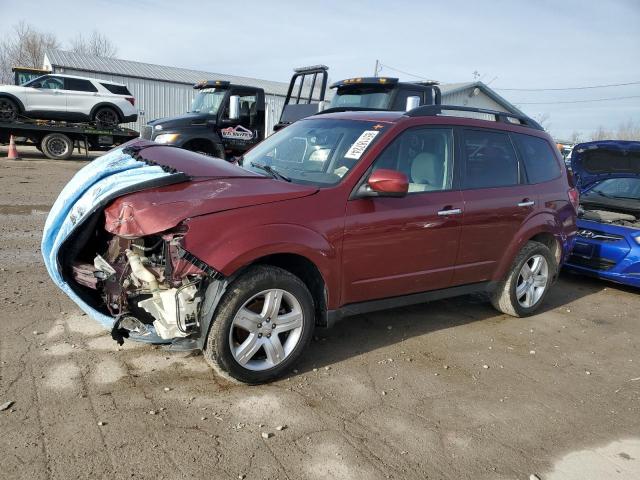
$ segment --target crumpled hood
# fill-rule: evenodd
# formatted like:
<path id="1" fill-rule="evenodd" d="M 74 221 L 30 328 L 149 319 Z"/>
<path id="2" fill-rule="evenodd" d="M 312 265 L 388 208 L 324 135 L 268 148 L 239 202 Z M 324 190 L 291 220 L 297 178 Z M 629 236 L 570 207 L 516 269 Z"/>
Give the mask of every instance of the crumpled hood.
<path id="1" fill-rule="evenodd" d="M 222 160 L 198 154 L 181 149 L 157 145 L 152 142 L 140 141 L 135 143 L 142 148 L 133 158 L 142 157 L 147 164 L 161 166 L 167 169 L 184 173 L 191 177 L 190 181 L 172 185 L 144 190 L 117 198 L 105 209 L 105 229 L 113 234 L 130 238 L 158 233 L 171 228 L 187 218 L 233 209 L 289 200 L 314 194 L 318 191 L 317 187 L 289 183 L 256 174 Z"/>
<path id="2" fill-rule="evenodd" d="M 603 140 L 578 144 L 574 148 L 571 155 L 571 166 L 576 183 L 581 193 L 585 192 L 599 181 L 610 178 L 640 177 L 640 142 L 634 141 Z"/>

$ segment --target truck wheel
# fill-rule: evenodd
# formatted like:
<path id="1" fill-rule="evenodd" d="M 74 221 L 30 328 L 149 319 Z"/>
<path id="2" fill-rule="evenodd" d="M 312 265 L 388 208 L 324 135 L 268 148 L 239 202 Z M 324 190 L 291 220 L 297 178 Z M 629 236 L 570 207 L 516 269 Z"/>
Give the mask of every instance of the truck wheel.
<path id="1" fill-rule="evenodd" d="M 276 266 L 253 266 L 230 285 L 220 303 L 205 343 L 204 357 L 214 369 L 246 383 L 257 384 L 272 380 L 287 372 L 300 356 L 310 341 L 315 323 L 313 301 L 310 292 L 301 280 L 287 271 Z"/>
<path id="2" fill-rule="evenodd" d="M 18 105 L 10 99 L 6 98 L 0 98 L 0 122 L 9 122 L 13 121 L 17 118 L 19 111 Z"/>
<path id="3" fill-rule="evenodd" d="M 515 259 L 510 270 L 505 279 L 501 282 L 493 293 L 491 299 L 493 306 L 499 311 L 512 316 L 521 317 L 532 315 L 541 305 L 548 291 L 557 272 L 557 262 L 548 247 L 541 243 L 533 241 L 528 241 Z"/>
<path id="4" fill-rule="evenodd" d="M 95 111 L 93 120 L 100 126 L 111 127 L 115 127 L 120 123 L 120 119 L 118 114 L 113 108 L 107 107 L 101 107 Z"/>
<path id="5" fill-rule="evenodd" d="M 53 133 L 44 137 L 40 145 L 43 153 L 50 159 L 63 160 L 69 159 L 73 152 L 73 142 L 70 138 L 63 134 L 57 133 Z"/>

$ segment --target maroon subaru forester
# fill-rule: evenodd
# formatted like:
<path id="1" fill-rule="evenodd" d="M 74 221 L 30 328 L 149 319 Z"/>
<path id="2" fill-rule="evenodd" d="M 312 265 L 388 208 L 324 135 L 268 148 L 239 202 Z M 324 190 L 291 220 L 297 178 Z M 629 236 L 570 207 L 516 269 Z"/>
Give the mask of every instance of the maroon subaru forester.
<path id="1" fill-rule="evenodd" d="M 237 379 L 250 383 L 267 382 L 290 370 L 308 344 L 315 326 L 330 326 L 341 317 L 475 292 L 487 292 L 497 310 L 518 317 L 530 315 L 540 307 L 571 247 L 576 228 L 577 196 L 552 139 L 532 119 L 494 111 L 444 106 L 422 106 L 407 113 L 367 111 L 323 113 L 298 122 L 273 135 L 248 152 L 239 165 L 138 139 L 124 148 L 137 160 L 183 176 L 171 185 L 149 185 L 109 201 L 94 215 L 92 235 L 78 235 L 65 251 L 62 266 L 71 289 L 98 311 L 114 319 L 113 338 L 133 337 L 201 349 L 208 362 Z"/>

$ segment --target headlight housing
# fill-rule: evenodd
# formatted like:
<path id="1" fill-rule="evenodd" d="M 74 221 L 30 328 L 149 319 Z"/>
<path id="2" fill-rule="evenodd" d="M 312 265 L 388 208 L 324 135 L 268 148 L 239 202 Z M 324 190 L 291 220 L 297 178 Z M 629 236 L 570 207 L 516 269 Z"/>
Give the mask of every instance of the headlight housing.
<path id="1" fill-rule="evenodd" d="M 173 134 L 162 134 L 155 137 L 154 141 L 158 143 L 165 144 L 170 144 L 175 142 L 180 136 L 180 134 L 175 133 Z"/>

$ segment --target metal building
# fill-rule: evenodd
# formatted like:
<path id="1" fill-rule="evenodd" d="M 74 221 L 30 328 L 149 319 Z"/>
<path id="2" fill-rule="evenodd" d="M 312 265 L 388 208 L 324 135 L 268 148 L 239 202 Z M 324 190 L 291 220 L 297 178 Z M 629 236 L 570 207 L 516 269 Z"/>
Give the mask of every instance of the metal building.
<path id="1" fill-rule="evenodd" d="M 288 87 L 287 83 L 151 64 L 125 60 L 99 57 L 59 50 L 48 50 L 45 55 L 43 67 L 53 73 L 62 73 L 102 79 L 125 84 L 136 99 L 139 115 L 137 123 L 126 125 L 139 130 L 141 126 L 154 119 L 182 114 L 188 111 L 195 93 L 192 85 L 201 80 L 227 80 L 233 83 L 263 88 L 265 92 L 267 119 L 267 132 L 278 122 Z M 523 114 L 521 111 L 482 82 L 440 84 L 443 104 L 484 108 L 514 113 Z M 331 99 L 332 91 L 328 90 L 327 99 Z"/>
<path id="2" fill-rule="evenodd" d="M 252 86 L 264 89 L 267 115 L 267 126 L 273 126 L 278 121 L 289 84 L 285 83 L 217 73 L 150 64 L 125 60 L 100 57 L 58 50 L 50 50 L 45 53 L 43 68 L 55 73 L 74 75 L 96 78 L 125 84 L 136 99 L 136 105 L 139 110 L 139 115 L 137 123 L 125 125 L 139 130 L 141 126 L 154 119 L 183 114 L 189 110 L 195 93 L 193 85 L 201 80 L 223 80 L 242 85 Z"/>

